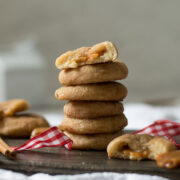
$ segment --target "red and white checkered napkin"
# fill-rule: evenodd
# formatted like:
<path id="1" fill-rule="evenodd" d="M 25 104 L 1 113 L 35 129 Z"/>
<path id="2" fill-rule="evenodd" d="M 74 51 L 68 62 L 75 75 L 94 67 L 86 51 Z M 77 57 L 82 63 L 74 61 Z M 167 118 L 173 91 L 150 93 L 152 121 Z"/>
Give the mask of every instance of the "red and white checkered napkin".
<path id="1" fill-rule="evenodd" d="M 25 143 L 19 147 L 14 147 L 14 150 L 17 151 L 32 149 L 36 149 L 44 147 L 51 147 L 64 146 L 69 150 L 71 150 L 71 147 L 73 143 L 74 142 L 70 139 L 56 127 L 53 127 L 51 128 L 37 136 L 29 140 Z"/>
<path id="2" fill-rule="evenodd" d="M 173 138 L 173 136 L 175 136 L 180 135 L 180 123 L 175 122 L 168 120 L 158 120 L 156 121 L 152 124 L 142 129 L 132 133 L 135 134 L 147 134 L 155 136 L 164 136 L 171 140 L 180 150 L 180 145 L 176 142 L 175 141 Z"/>
<path id="3" fill-rule="evenodd" d="M 64 146 L 69 150 L 71 150 L 71 147 L 73 143 L 74 142 L 70 139 L 56 127 L 51 127 L 53 128 L 50 128 L 46 131 L 35 137 L 31 139 L 24 144 L 19 147 L 14 147 L 13 146 L 14 150 L 18 151 L 32 149 L 36 149 L 44 147 L 51 147 Z M 165 136 L 169 138 L 179 149 L 180 147 L 180 145 L 173 140 L 172 136 L 180 135 L 180 123 L 174 122 L 167 120 L 159 120 L 157 121 L 156 121 L 152 124 L 146 127 L 145 128 L 135 132 L 132 133 L 137 134 L 146 134 L 158 136 Z"/>

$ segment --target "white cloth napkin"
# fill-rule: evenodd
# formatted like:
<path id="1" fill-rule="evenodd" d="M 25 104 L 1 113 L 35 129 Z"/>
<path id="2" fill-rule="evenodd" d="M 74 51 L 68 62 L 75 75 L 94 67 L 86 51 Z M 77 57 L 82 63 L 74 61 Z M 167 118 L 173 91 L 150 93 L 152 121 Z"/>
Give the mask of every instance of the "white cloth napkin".
<path id="1" fill-rule="evenodd" d="M 126 174 L 108 172 L 98 173 L 90 173 L 75 175 L 56 175 L 54 176 L 46 174 L 40 173 L 29 176 L 24 175 L 19 173 L 11 172 L 13 171 L 4 170 L 0 169 L 0 179 L 3 180 L 41 180 L 39 179 L 46 180 L 167 180 L 169 179 L 158 176 L 142 175 L 138 174 L 134 174 L 124 173 Z"/>
<path id="2" fill-rule="evenodd" d="M 137 130 L 141 129 L 153 123 L 154 121 L 159 120 L 166 119 L 177 122 L 180 122 L 180 106 L 153 106 L 145 104 L 139 103 L 133 103 L 129 104 L 125 104 L 125 110 L 124 112 L 128 120 L 128 125 L 126 128 L 126 129 Z"/>

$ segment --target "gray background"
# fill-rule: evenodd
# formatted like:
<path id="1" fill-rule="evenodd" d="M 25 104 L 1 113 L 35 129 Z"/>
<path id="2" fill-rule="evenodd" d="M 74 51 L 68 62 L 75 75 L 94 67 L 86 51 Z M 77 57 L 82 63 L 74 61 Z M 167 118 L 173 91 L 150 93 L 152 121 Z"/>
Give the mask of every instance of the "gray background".
<path id="1" fill-rule="evenodd" d="M 53 102 L 58 103 L 54 98 L 54 91 L 60 86 L 57 79 L 58 73 L 54 65 L 56 57 L 65 51 L 83 46 L 88 46 L 103 41 L 108 40 L 112 41 L 116 44 L 119 51 L 120 59 L 126 63 L 129 69 L 129 75 L 128 79 L 124 81 L 129 90 L 129 94 L 126 101 L 143 101 L 149 99 L 179 97 L 180 86 L 179 82 L 180 50 L 180 1 L 178 0 L 95 0 L 41 0 L 0 0 L 0 51 L 7 50 L 13 42 L 17 42 L 30 37 L 34 37 L 38 40 L 37 47 L 44 57 L 47 64 L 47 69 L 46 73 L 48 86 L 47 97 L 51 98 Z"/>

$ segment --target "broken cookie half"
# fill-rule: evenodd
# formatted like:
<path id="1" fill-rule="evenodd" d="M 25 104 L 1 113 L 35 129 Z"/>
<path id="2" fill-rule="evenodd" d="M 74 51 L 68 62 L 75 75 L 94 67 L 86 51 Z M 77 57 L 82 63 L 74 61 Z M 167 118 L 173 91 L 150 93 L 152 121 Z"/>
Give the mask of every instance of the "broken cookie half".
<path id="1" fill-rule="evenodd" d="M 176 149 L 175 145 L 170 141 L 169 140 L 162 137 L 148 135 L 146 134 L 125 134 L 114 139 L 110 142 L 107 148 L 108 157 L 111 158 L 127 159 L 134 160 L 150 159 L 153 160 L 160 154 L 168 152 Z"/>
<path id="2" fill-rule="evenodd" d="M 69 51 L 63 54 L 56 59 L 56 63 L 55 64 L 58 69 L 65 69 L 72 68 L 76 68 L 83 65 L 90 64 L 102 63 L 112 61 L 118 58 L 118 52 L 115 46 L 112 42 L 106 41 L 95 45 L 91 47 L 82 47 L 72 51 Z"/>
<path id="3" fill-rule="evenodd" d="M 12 116 L 19 112 L 21 112 L 29 109 L 29 105 L 30 106 L 28 102 L 22 99 L 12 99 L 14 100 L 10 100 L 0 103 L 0 117 L 3 117 Z"/>

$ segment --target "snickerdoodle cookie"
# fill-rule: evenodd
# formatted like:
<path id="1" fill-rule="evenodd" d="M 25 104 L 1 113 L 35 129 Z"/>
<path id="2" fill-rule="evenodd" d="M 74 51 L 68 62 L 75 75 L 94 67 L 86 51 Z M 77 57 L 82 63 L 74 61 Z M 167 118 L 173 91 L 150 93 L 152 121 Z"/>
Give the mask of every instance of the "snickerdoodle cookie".
<path id="1" fill-rule="evenodd" d="M 122 103 L 113 101 L 70 101 L 66 103 L 64 107 L 64 113 L 67 117 L 81 119 L 85 118 L 88 119 L 101 117 L 105 117 L 119 115 L 123 113 L 124 109 Z"/>
<path id="2" fill-rule="evenodd" d="M 38 127 L 49 127 L 49 125 L 45 118 L 39 115 L 33 114 L 27 113 L 29 114 L 24 114 L 11 116 L 9 117 L 5 117 L 0 120 L 0 135 L 11 137 L 23 137 L 30 136 L 32 130 Z"/>
<path id="3" fill-rule="evenodd" d="M 127 121 L 126 117 L 122 114 L 118 116 L 106 117 L 99 118 L 93 119 L 76 119 L 65 117 L 62 121 L 60 126 L 59 127 L 61 130 L 66 131 L 77 134 L 91 134 L 108 133 L 112 133 L 121 130 L 127 125 Z"/>
<path id="4" fill-rule="evenodd" d="M 23 111 L 28 110 L 29 108 L 29 103 L 26 101 L 22 99 L 12 99 L 14 100 L 10 100 L 0 103 L 0 117 L 12 116 L 17 113 Z"/>
<path id="5" fill-rule="evenodd" d="M 126 97 L 127 93 L 127 88 L 123 85 L 120 83 L 113 82 L 109 82 L 107 83 L 89 84 L 85 85 L 69 86 L 62 87 L 56 90 L 55 95 L 57 99 L 62 100 L 83 100 L 102 101 L 120 101 L 124 99 Z"/>
<path id="6" fill-rule="evenodd" d="M 115 158 L 126 159 L 135 160 L 150 159 L 154 160 L 160 154 L 168 152 L 176 149 L 175 145 L 169 140 L 166 139 L 162 137 L 152 136 L 145 134 L 126 134 L 121 136 L 114 139 L 109 144 L 107 148 L 108 157 L 111 158 Z"/>
<path id="7" fill-rule="evenodd" d="M 106 82 L 115 80 L 119 80 L 124 79 L 126 78 L 128 74 L 128 70 L 126 66 L 123 62 L 116 60 L 117 61 L 104 63 L 97 64 L 80 66 L 80 67 L 73 69 L 68 69 L 62 70 L 59 74 L 59 80 L 61 84 L 66 85 L 74 85 L 85 84 L 102 82 Z"/>
<path id="8" fill-rule="evenodd" d="M 118 52 L 115 46 L 112 42 L 105 41 L 105 42 L 100 43 L 95 45 L 91 47 L 82 47 L 72 51 L 69 51 L 61 55 L 61 56 L 57 58 L 55 64 L 58 69 L 76 68 L 79 66 L 85 65 L 86 64 L 90 64 L 101 63 L 115 60 L 118 56 Z"/>
<path id="9" fill-rule="evenodd" d="M 66 131 L 64 131 L 64 134 L 68 136 L 73 142 L 72 149 L 77 149 L 90 150 L 88 149 L 97 150 L 105 150 L 110 141 L 114 139 L 114 138 L 123 134 L 123 131 L 115 132 L 117 133 L 108 134 L 104 134 L 86 135 L 79 135 L 70 133 Z"/>

